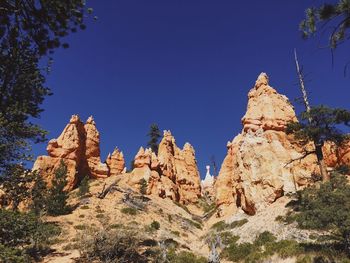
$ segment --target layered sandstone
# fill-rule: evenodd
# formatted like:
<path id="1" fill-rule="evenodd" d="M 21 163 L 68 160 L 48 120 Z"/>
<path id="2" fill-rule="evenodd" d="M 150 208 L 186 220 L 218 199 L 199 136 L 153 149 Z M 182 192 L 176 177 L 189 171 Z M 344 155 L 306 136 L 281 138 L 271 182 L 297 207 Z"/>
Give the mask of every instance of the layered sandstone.
<path id="1" fill-rule="evenodd" d="M 58 168 L 62 161 L 67 165 L 67 190 L 72 190 L 84 176 L 89 176 L 92 178 L 103 178 L 117 174 L 123 170 L 125 165 L 122 153 L 117 152 L 116 151 L 112 157 L 106 161 L 109 163 L 102 163 L 100 157 L 100 136 L 95 123 L 92 117 L 89 117 L 85 124 L 80 119 L 78 115 L 73 115 L 61 134 L 57 139 L 50 140 L 47 147 L 48 156 L 39 156 L 35 162 L 32 170 L 38 170 L 49 184 L 54 176 L 54 171 Z"/>
<path id="2" fill-rule="evenodd" d="M 195 157 L 195 152 L 192 146 L 187 142 L 182 149 L 177 147 L 175 140 L 170 131 L 164 131 L 164 135 L 159 145 L 158 156 L 150 149 L 145 149 L 141 147 L 134 159 L 134 168 L 129 177 L 128 178 L 128 184 L 137 187 L 143 178 L 147 183 L 147 193 L 157 195 L 164 198 L 169 198 L 173 200 L 184 204 L 191 203 L 195 203 L 201 195 L 200 177 Z"/>
<path id="3" fill-rule="evenodd" d="M 269 85 L 267 75 L 262 73 L 249 93 L 247 111 L 242 119 L 243 131 L 226 145 L 228 150 L 215 185 L 217 202 L 218 206 L 227 207 L 227 211 L 234 212 L 239 206 L 249 214 L 255 214 L 259 210 L 265 207 L 287 192 L 293 192 L 309 182 L 311 174 L 317 171 L 316 159 L 311 155 L 299 161 L 292 162 L 290 161 L 302 157 L 302 151 L 285 132 L 286 126 L 289 121 L 297 121 L 293 107 L 286 96 L 280 94 Z"/>

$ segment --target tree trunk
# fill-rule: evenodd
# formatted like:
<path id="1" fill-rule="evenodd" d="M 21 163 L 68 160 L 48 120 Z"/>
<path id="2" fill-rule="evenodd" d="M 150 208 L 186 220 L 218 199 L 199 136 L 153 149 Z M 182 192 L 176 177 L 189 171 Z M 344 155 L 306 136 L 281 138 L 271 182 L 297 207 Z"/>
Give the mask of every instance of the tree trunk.
<path id="1" fill-rule="evenodd" d="M 322 149 L 323 144 L 321 143 L 317 143 L 319 144 L 315 144 L 315 147 L 317 159 L 320 171 L 321 177 L 322 177 L 322 181 L 328 181 L 330 180 L 330 176 L 328 172 L 327 171 L 326 166 L 324 160 Z"/>

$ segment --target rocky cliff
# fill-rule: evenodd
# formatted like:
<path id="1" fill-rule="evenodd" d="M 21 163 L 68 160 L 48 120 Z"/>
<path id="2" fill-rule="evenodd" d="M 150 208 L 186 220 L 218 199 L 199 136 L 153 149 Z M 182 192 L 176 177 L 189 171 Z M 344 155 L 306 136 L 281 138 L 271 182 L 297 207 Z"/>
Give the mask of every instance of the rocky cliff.
<path id="1" fill-rule="evenodd" d="M 72 190 L 84 176 L 89 176 L 92 178 L 105 178 L 109 176 L 119 174 L 124 170 L 125 162 L 122 153 L 116 150 L 110 155 L 105 163 L 101 163 L 100 152 L 100 136 L 95 123 L 92 117 L 89 117 L 85 124 L 80 119 L 78 115 L 73 115 L 61 134 L 57 139 L 50 140 L 47 147 L 48 156 L 39 156 L 35 162 L 32 170 L 38 170 L 49 183 L 54 175 L 54 172 L 59 166 L 62 160 L 67 166 L 67 190 Z"/>
<path id="2" fill-rule="evenodd" d="M 153 194 L 165 198 L 169 198 L 182 204 L 195 203 L 201 195 L 200 177 L 196 161 L 194 148 L 187 142 L 182 149 L 177 147 L 175 140 L 170 131 L 164 131 L 164 135 L 159 145 L 158 156 L 150 149 L 145 149 L 141 147 L 134 159 L 134 168 L 128 177 L 128 184 L 139 189 L 141 180 L 144 179 L 147 183 L 147 194 Z"/>
<path id="3" fill-rule="evenodd" d="M 292 137 L 285 133 L 286 126 L 289 121 L 296 121 L 296 116 L 293 107 L 286 96 L 280 94 L 270 86 L 268 76 L 263 72 L 258 78 L 254 86 L 248 94 L 248 104 L 246 113 L 242 119 L 243 131 L 227 144 L 227 153 L 215 184 L 217 203 L 225 213 L 234 213 L 239 207 L 249 214 L 253 214 L 267 206 L 286 193 L 295 191 L 310 182 L 312 174 L 318 173 L 318 169 L 315 156 L 310 155 L 298 161 L 290 162 L 303 156 L 303 151 Z M 339 151 L 330 145 L 324 149 L 328 165 L 333 167 L 340 162 L 349 163 L 349 148 L 345 147 Z"/>

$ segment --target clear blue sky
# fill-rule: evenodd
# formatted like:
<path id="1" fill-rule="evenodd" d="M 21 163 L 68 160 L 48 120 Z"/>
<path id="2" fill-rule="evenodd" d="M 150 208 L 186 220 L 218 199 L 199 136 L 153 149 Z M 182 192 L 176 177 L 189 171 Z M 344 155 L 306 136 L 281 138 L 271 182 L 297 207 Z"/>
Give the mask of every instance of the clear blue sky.
<path id="1" fill-rule="evenodd" d="M 305 41 L 301 39 L 298 24 L 303 17 L 305 8 L 318 1 L 290 1 L 270 0 L 266 1 L 198 0 L 114 0 L 104 1 L 92 0 L 87 2 L 98 18 L 96 22 L 88 22 L 87 29 L 69 37 L 70 49 L 55 52 L 52 72 L 47 81 L 54 94 L 45 101 L 42 116 L 37 122 L 49 131 L 48 139 L 57 138 L 72 114 L 79 114 L 84 121 L 93 114 L 101 135 L 101 145 L 102 159 L 117 146 L 124 151 L 128 165 L 140 146 L 145 146 L 147 139 L 146 134 L 151 123 L 158 123 L 161 130 L 170 129 L 181 147 L 188 140 L 195 148 L 202 177 L 211 155 L 215 155 L 219 167 L 226 153 L 226 143 L 241 131 L 241 118 L 246 111 L 247 94 L 261 71 L 268 73 L 271 85 L 292 100 L 300 96 L 293 61 L 293 48 L 298 49 L 300 59 L 308 75 L 307 86 L 311 93 L 311 103 L 350 108 L 350 71 L 347 77 L 343 77 L 343 67 L 349 59 L 349 43 L 336 50 L 334 67 L 332 67 L 330 50 L 320 48 L 319 39 Z M 46 144 L 34 145 L 34 156 L 46 154 Z"/>

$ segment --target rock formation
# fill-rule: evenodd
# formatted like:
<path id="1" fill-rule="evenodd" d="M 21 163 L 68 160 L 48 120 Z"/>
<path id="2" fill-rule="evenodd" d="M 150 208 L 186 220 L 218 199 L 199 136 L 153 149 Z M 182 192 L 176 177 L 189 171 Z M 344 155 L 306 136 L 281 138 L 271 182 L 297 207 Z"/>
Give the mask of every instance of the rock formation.
<path id="1" fill-rule="evenodd" d="M 185 144 L 182 150 L 177 147 L 174 137 L 171 135 L 170 131 L 164 131 L 164 136 L 159 145 L 158 157 L 151 149 L 145 149 L 141 147 L 134 159 L 134 168 L 128 179 L 128 184 L 137 187 L 142 179 L 146 181 L 148 186 L 147 189 L 148 194 L 154 194 L 164 198 L 169 198 L 173 200 L 184 204 L 191 203 L 195 203 L 201 195 L 200 178 L 195 157 L 195 152 L 192 146 L 188 143 Z"/>
<path id="2" fill-rule="evenodd" d="M 46 180 L 50 183 L 54 175 L 55 170 L 57 169 L 62 161 L 67 165 L 67 190 L 72 190 L 84 176 L 89 176 L 93 178 L 104 178 L 111 175 L 115 175 L 122 172 L 125 164 L 122 153 L 116 151 L 108 158 L 107 163 L 102 163 L 100 159 L 100 139 L 98 130 L 96 129 L 96 125 L 92 117 L 89 117 L 85 125 L 82 122 L 77 115 L 73 115 L 71 118 L 69 123 L 58 138 L 50 140 L 47 147 L 48 156 L 39 156 L 35 162 L 32 170 L 38 170 Z"/>
<path id="3" fill-rule="evenodd" d="M 211 199 L 214 199 L 215 197 L 215 191 L 214 187 L 215 179 L 210 173 L 210 166 L 208 165 L 207 164 L 206 169 L 207 171 L 204 180 L 201 181 L 202 195 L 203 196 L 205 196 Z"/>
<path id="4" fill-rule="evenodd" d="M 239 206 L 249 214 L 253 214 L 258 210 L 263 208 L 287 192 L 293 192 L 300 186 L 307 184 L 312 173 L 317 171 L 316 159 L 311 155 L 302 160 L 290 163 L 290 161 L 302 156 L 300 148 L 292 142 L 292 138 L 285 133 L 286 125 L 289 121 L 296 121 L 295 111 L 286 96 L 280 94 L 268 84 L 268 76 L 263 72 L 258 78 L 253 89 L 249 92 L 247 111 L 242 119 L 243 131 L 226 145 L 228 150 L 215 185 L 217 202 L 218 206 L 227 207 L 228 212 L 234 212 Z"/>

